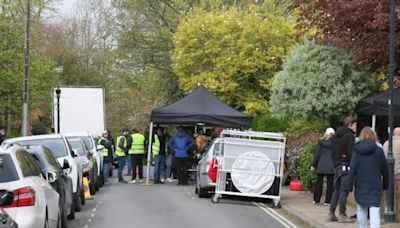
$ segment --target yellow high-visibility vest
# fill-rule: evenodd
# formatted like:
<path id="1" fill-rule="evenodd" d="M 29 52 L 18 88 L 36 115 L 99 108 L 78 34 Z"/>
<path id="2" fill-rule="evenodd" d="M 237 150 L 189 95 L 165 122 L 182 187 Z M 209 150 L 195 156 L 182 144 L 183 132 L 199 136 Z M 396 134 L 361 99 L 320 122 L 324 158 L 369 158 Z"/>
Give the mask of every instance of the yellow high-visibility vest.
<path id="1" fill-rule="evenodd" d="M 136 133 L 132 135 L 132 145 L 128 153 L 131 154 L 144 154 L 145 152 L 144 144 L 145 140 L 144 134 Z"/>

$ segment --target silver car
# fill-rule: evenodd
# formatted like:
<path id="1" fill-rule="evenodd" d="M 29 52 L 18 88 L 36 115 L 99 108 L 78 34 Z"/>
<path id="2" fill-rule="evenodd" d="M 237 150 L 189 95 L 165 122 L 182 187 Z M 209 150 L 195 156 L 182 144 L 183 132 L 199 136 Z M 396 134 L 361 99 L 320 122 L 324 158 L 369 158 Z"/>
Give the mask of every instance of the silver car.
<path id="1" fill-rule="evenodd" d="M 210 196 L 209 192 L 214 192 L 215 190 L 216 182 L 215 184 L 217 168 L 215 167 L 219 164 L 215 156 L 219 154 L 220 146 L 220 139 L 216 138 L 211 142 L 206 150 L 202 155 L 198 163 L 197 170 L 196 184 L 195 191 L 197 195 L 201 198 Z"/>

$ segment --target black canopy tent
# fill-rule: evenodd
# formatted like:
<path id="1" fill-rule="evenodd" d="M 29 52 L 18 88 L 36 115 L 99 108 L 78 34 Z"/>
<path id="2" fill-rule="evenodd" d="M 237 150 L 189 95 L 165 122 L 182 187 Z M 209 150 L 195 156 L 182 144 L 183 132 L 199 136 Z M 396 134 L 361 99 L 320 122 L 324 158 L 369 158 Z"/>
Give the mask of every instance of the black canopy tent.
<path id="1" fill-rule="evenodd" d="M 201 123 L 206 125 L 237 128 L 242 127 L 249 128 L 251 125 L 252 117 L 246 115 L 227 105 L 221 101 L 203 86 L 199 86 L 188 95 L 173 103 L 164 107 L 152 110 L 150 121 L 149 135 L 153 135 L 153 124 L 196 124 Z M 148 157 L 147 166 L 147 173 L 146 184 L 149 184 L 150 162 L 150 155 L 151 151 L 152 137 L 149 137 Z"/>
<path id="2" fill-rule="evenodd" d="M 391 90 L 389 89 L 369 97 L 363 99 L 358 102 L 356 109 L 357 115 L 367 117 L 371 116 L 371 127 L 376 130 L 382 139 L 387 139 L 387 123 L 377 127 L 376 122 L 377 124 L 377 119 L 381 122 L 387 122 L 387 117 L 389 112 L 389 108 L 388 101 L 390 97 Z M 400 88 L 394 88 L 393 91 L 394 98 L 393 100 L 393 104 L 395 120 L 399 121 L 400 113 Z"/>
<path id="3" fill-rule="evenodd" d="M 385 91 L 369 97 L 362 99 L 358 104 L 356 109 L 358 114 L 359 113 L 365 115 L 387 116 L 389 108 L 388 101 L 390 97 L 391 90 L 389 89 Z M 394 88 L 393 91 L 394 98 L 393 99 L 394 110 L 395 114 L 399 115 L 400 113 L 400 88 Z"/>
<path id="4" fill-rule="evenodd" d="M 203 123 L 209 125 L 227 127 L 250 127 L 251 125 L 252 118 L 240 112 L 225 104 L 212 94 L 203 86 L 199 86 L 187 96 L 167 106 L 153 110 L 151 114 L 151 122 L 158 124 L 192 124 Z"/>

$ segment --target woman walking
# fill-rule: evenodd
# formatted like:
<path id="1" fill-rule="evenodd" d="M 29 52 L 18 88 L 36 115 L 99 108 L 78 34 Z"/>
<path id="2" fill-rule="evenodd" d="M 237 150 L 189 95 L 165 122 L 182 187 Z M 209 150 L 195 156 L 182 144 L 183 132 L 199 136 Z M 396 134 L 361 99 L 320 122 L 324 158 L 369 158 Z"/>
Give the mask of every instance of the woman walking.
<path id="1" fill-rule="evenodd" d="M 385 156 L 383 150 L 376 143 L 377 140 L 375 132 L 369 127 L 364 127 L 360 134 L 360 141 L 354 145 L 350 169 L 348 188 L 350 192 L 355 185 L 355 190 L 354 194 L 357 205 L 357 219 L 359 228 L 366 228 L 368 224 L 367 214 L 369 209 L 370 221 L 370 227 L 375 228 L 380 228 L 380 209 L 382 189 L 386 190 L 388 186 L 388 168 Z"/>
<path id="2" fill-rule="evenodd" d="M 317 152 L 311 167 L 311 170 L 314 171 L 315 170 L 317 174 L 317 179 L 314 192 L 314 199 L 313 203 L 319 205 L 322 194 L 323 182 L 324 176 L 326 176 L 327 182 L 327 187 L 325 197 L 325 205 L 329 205 L 330 203 L 333 191 L 334 167 L 334 163 L 332 157 L 332 143 L 331 139 L 335 132 L 333 128 L 327 128 L 325 133 L 318 143 Z"/>

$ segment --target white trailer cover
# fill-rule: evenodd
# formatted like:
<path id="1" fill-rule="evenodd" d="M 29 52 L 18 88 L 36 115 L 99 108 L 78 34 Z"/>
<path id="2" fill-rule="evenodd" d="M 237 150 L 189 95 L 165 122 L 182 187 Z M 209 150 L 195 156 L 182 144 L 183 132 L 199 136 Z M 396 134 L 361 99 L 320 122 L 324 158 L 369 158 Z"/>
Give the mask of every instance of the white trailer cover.
<path id="1" fill-rule="evenodd" d="M 60 133 L 77 132 L 87 132 L 96 136 L 100 135 L 106 129 L 105 124 L 105 120 L 104 89 L 97 87 L 60 87 L 61 91 L 60 98 L 60 126 L 57 126 L 57 102 L 56 89 L 54 89 L 53 97 L 54 99 L 54 105 L 53 112 L 55 132 L 57 132 L 59 127 L 60 127 Z"/>

